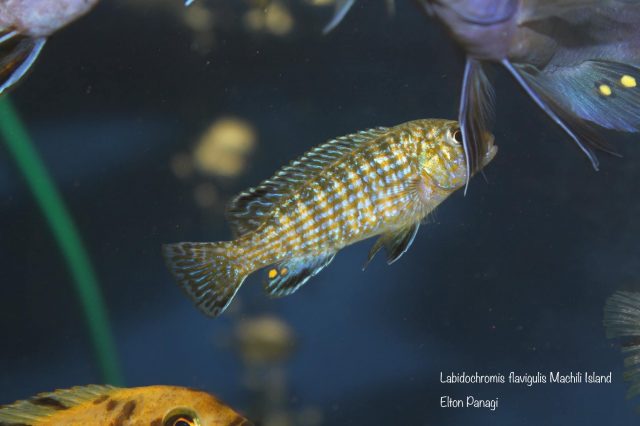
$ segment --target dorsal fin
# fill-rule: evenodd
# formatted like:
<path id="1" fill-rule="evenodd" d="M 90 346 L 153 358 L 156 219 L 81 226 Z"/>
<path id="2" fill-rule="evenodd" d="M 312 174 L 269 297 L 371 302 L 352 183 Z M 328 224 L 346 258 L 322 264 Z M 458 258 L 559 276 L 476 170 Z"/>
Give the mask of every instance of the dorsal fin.
<path id="1" fill-rule="evenodd" d="M 106 385 L 87 385 L 89 386 L 76 387 L 38 394 L 30 399 L 17 401 L 12 404 L 4 406 L 0 406 L 0 425 L 7 424 L 33 425 L 42 420 L 42 418 L 47 417 L 61 410 L 65 410 L 88 401 L 94 401 L 102 397 L 109 395 L 119 389 L 114 387 Z"/>
<path id="2" fill-rule="evenodd" d="M 227 209 L 227 217 L 236 236 L 241 236 L 257 228 L 272 209 L 278 200 L 285 196 L 294 192 L 312 176 L 333 164 L 346 154 L 356 148 L 361 144 L 386 134 L 389 130 L 388 128 L 378 127 L 334 139 L 313 149 L 280 170 L 270 179 L 265 181 L 256 187 L 251 188 L 239 194 L 229 205 Z"/>

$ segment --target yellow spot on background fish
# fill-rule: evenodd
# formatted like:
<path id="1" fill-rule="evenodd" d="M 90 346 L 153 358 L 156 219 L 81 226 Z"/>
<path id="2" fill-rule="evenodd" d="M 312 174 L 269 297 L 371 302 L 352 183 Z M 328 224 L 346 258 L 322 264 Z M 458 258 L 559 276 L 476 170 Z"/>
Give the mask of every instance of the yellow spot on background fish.
<path id="1" fill-rule="evenodd" d="M 598 88 L 599 92 L 604 96 L 609 96 L 612 94 L 612 90 L 610 86 L 605 84 L 601 84 Z"/>
<path id="2" fill-rule="evenodd" d="M 266 289 L 271 296 L 278 297 L 293 293 L 330 263 L 339 250 L 358 241 L 380 235 L 369 254 L 368 261 L 382 248 L 386 250 L 388 263 L 394 262 L 408 249 L 422 220 L 438 205 L 466 182 L 467 172 L 463 146 L 455 136 L 459 130 L 458 122 L 449 120 L 430 119 L 412 121 L 390 128 L 377 128 L 338 138 L 319 146 L 282 169 L 271 179 L 239 195 L 228 207 L 228 216 L 237 237 L 234 241 L 211 243 L 183 243 L 164 245 L 163 250 L 168 265 L 180 285 L 206 315 L 215 316 L 225 309 L 246 277 L 254 271 L 268 267 Z M 490 162 L 496 151 L 491 134 L 487 134 L 486 152 L 481 152 L 481 168 Z"/>
<path id="3" fill-rule="evenodd" d="M 637 86 L 637 83 L 635 78 L 631 76 L 627 75 L 624 75 L 621 79 L 620 81 L 623 86 L 627 88 L 633 88 Z"/>

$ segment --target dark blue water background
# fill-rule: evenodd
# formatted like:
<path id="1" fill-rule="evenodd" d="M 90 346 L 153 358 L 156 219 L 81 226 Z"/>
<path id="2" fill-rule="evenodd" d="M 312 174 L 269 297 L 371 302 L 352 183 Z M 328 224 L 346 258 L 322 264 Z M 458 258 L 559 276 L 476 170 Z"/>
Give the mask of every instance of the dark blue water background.
<path id="1" fill-rule="evenodd" d="M 319 407 L 330 425 L 623 425 L 637 422 L 633 403 L 625 401 L 621 353 L 603 334 L 602 310 L 605 299 L 615 290 L 639 283 L 638 240 L 640 236 L 640 151 L 638 137 L 610 134 L 624 159 L 602 156 L 602 171 L 596 173 L 569 140 L 538 111 L 503 71 L 496 69 L 497 110 L 496 141 L 501 151 L 482 177 L 475 178 L 466 197 L 457 192 L 438 209 L 434 223 L 422 227 L 409 253 L 389 268 L 380 257 L 361 273 L 370 241 L 344 249 L 326 270 L 293 296 L 273 301 L 263 296 L 258 275 L 248 280 L 238 296 L 243 315 L 276 314 L 291 326 L 298 340 L 286 367 L 291 408 L 308 405 Z M 240 380 L 244 368 L 235 351 L 220 343 L 233 334 L 233 316 L 210 320 L 199 314 L 166 273 L 160 254 L 161 243 L 185 240 L 215 241 L 231 238 L 222 214 L 204 211 L 193 202 L 193 184 L 175 178 L 168 165 L 174 153 L 188 151 L 214 118 L 231 114 L 250 120 L 259 133 L 259 145 L 245 174 L 233 181 L 212 179 L 225 199 L 271 175 L 279 167 L 328 138 L 379 125 L 394 125 L 416 118 L 455 117 L 463 57 L 444 32 L 409 3 L 399 2 L 396 18 L 388 18 L 382 2 L 365 1 L 328 38 L 319 33 L 330 12 L 295 5 L 296 30 L 287 37 L 247 34 L 236 21 L 219 32 L 217 47 L 204 57 L 191 49 L 193 35 L 172 14 L 150 7 L 134 9 L 105 1 L 91 14 L 53 37 L 32 73 L 12 96 L 79 227 L 102 285 L 128 386 L 162 383 L 190 386 L 210 390 L 240 410 L 251 406 L 251 395 Z M 5 403 L 51 389 L 102 381 L 68 270 L 44 220 L 8 152 L 0 146 L 0 402 Z M 524 386 L 442 385 L 439 372 L 525 373 L 586 370 L 614 374 L 613 385 L 552 385 Z M 440 409 L 440 396 L 464 397 L 501 398 L 498 411 Z"/>

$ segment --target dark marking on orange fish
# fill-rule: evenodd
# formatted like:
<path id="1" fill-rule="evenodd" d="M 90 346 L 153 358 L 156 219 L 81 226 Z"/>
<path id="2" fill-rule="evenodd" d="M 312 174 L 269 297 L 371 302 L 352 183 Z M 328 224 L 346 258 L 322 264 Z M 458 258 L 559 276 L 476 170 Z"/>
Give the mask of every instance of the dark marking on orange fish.
<path id="1" fill-rule="evenodd" d="M 108 395 L 102 395 L 93 401 L 93 404 L 97 405 L 105 401 L 109 398 Z"/>
<path id="2" fill-rule="evenodd" d="M 118 415 L 113 424 L 113 426 L 123 426 L 125 421 L 128 420 L 133 413 L 136 407 L 136 402 L 132 400 L 127 402 L 123 407 L 121 411 Z"/>
<path id="3" fill-rule="evenodd" d="M 111 411 L 115 409 L 119 403 L 117 400 L 109 400 L 106 407 L 107 411 Z"/>
<path id="4" fill-rule="evenodd" d="M 37 397 L 30 399 L 30 402 L 35 405 L 50 408 L 57 410 L 64 410 L 69 408 L 56 399 L 51 397 Z"/>
<path id="5" fill-rule="evenodd" d="M 162 426 L 162 420 L 161 418 L 157 418 L 151 422 L 150 426 Z"/>

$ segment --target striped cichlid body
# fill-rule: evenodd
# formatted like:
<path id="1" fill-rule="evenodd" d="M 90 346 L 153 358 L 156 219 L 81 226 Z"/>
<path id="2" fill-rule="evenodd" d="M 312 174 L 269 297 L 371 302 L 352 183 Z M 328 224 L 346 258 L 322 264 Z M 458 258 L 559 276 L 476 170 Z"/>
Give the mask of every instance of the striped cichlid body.
<path id="1" fill-rule="evenodd" d="M 425 119 L 408 122 L 391 128 L 381 127 L 334 139 L 314 149 L 282 169 L 272 178 L 238 196 L 228 207 L 228 216 L 237 237 L 234 241 L 211 243 L 181 243 L 164 245 L 163 250 L 168 266 L 181 286 L 206 315 L 215 316 L 224 311 L 244 280 L 250 273 L 267 266 L 266 291 L 276 297 L 291 294 L 330 263 L 340 249 L 361 240 L 380 235 L 369 253 L 367 264 L 380 249 L 385 248 L 388 264 L 398 259 L 409 247 L 422 220 L 449 195 L 466 183 L 467 171 L 458 122 L 441 119 Z M 483 156 L 482 166 L 489 163 L 497 151 L 491 135 L 487 134 L 487 150 Z"/>

